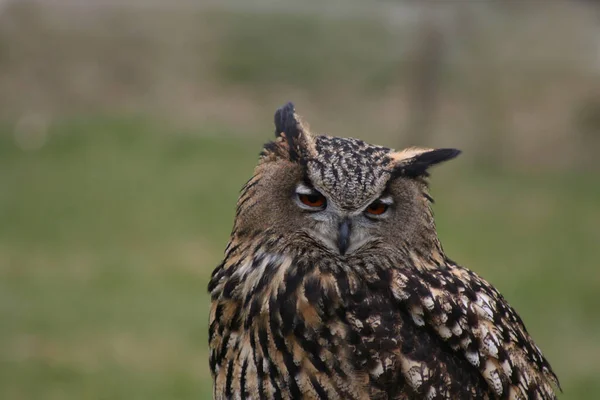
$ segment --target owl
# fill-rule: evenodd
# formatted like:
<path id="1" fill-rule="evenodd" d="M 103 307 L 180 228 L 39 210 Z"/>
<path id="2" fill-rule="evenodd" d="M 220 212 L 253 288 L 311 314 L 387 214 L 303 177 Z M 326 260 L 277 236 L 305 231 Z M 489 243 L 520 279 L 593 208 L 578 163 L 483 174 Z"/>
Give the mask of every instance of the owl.
<path id="1" fill-rule="evenodd" d="M 312 134 L 289 102 L 275 113 L 275 140 L 264 145 L 253 176 L 241 190 L 231 237 L 221 264 L 214 270 L 208 288 L 212 300 L 209 331 L 210 365 L 215 399 L 555 399 L 560 384 L 546 359 L 533 341 L 518 314 L 495 288 L 475 273 L 448 258 L 437 236 L 428 189 L 429 168 L 459 155 L 459 150 L 411 148 L 398 151 L 354 139 Z"/>

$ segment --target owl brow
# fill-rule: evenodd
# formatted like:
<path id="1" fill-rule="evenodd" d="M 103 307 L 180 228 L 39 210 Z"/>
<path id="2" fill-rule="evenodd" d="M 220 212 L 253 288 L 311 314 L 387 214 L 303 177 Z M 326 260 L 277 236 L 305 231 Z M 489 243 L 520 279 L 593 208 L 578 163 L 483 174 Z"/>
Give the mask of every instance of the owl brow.
<path id="1" fill-rule="evenodd" d="M 395 176 L 391 173 L 389 173 L 389 177 L 387 181 L 386 182 L 385 187 L 380 197 L 382 197 L 386 195 L 391 195 L 391 185 L 396 178 L 398 178 L 398 176 Z"/>
<path id="2" fill-rule="evenodd" d="M 378 199 L 378 201 L 386 205 L 390 205 L 394 203 L 392 196 L 388 193 L 383 193 Z"/>
<path id="3" fill-rule="evenodd" d="M 314 185 L 309 175 L 308 170 L 308 165 L 304 164 L 302 169 L 302 179 L 301 183 L 305 186 L 312 189 L 314 191 L 316 190 Z"/>
<path id="4" fill-rule="evenodd" d="M 309 195 L 315 193 L 315 189 L 311 186 L 313 185 L 308 185 L 302 182 L 296 186 L 296 193 Z"/>

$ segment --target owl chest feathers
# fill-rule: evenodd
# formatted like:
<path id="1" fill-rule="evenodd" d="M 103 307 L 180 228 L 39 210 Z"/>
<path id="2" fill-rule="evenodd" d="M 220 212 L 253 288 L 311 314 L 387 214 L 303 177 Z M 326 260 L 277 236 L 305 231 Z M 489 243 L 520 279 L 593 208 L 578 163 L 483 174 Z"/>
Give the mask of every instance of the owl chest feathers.
<path id="1" fill-rule="evenodd" d="M 348 261 L 319 257 L 317 253 L 290 256 L 259 250 L 249 255 L 231 251 L 222 266 L 215 271 L 210 288 L 213 301 L 210 317 L 210 364 L 215 380 L 215 398 L 326 398 L 333 399 L 390 398 L 451 398 L 456 395 L 465 398 L 526 398 L 533 387 L 543 400 L 553 398 L 553 376 L 545 360 L 526 332 L 518 317 L 497 292 L 472 272 L 449 263 L 433 265 L 413 254 L 398 254 L 396 258 L 366 252 L 362 258 Z"/>

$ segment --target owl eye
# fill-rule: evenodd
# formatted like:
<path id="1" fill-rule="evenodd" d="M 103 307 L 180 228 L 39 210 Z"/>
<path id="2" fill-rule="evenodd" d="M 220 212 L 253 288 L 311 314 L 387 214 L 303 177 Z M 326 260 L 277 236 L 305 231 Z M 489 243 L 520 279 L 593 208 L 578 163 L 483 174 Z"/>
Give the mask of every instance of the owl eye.
<path id="1" fill-rule="evenodd" d="M 326 204 L 326 198 L 321 194 L 317 192 L 312 192 L 314 193 L 306 194 L 302 193 L 298 193 L 298 198 L 300 202 L 307 206 L 311 208 L 320 209 L 324 208 Z"/>
<path id="2" fill-rule="evenodd" d="M 384 214 L 387 210 L 389 206 L 389 205 L 384 203 L 380 201 L 375 201 L 366 208 L 366 213 L 372 215 L 376 215 L 376 216 Z"/>

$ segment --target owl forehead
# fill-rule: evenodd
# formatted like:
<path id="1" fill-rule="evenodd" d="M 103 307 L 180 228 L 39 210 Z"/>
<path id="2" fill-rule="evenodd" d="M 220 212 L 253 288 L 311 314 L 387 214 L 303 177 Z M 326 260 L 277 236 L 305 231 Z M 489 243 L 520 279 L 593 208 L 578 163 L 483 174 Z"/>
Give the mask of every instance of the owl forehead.
<path id="1" fill-rule="evenodd" d="M 314 152 L 307 162 L 308 174 L 313 183 L 326 193 L 343 209 L 354 209 L 362 206 L 380 192 L 389 178 L 391 160 L 389 156 L 391 149 L 366 143 L 362 140 L 350 138 L 341 138 L 325 136 L 316 136 L 315 141 Z"/>

